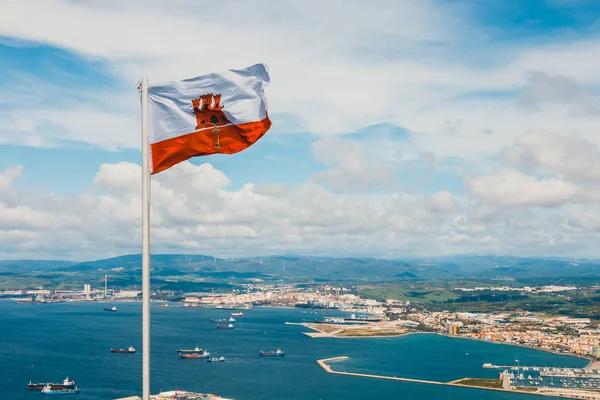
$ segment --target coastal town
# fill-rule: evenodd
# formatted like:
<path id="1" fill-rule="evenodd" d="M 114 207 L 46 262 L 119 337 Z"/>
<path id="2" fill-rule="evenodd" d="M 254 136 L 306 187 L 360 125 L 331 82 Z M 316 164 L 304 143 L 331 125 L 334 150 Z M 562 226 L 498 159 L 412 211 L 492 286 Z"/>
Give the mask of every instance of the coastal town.
<path id="1" fill-rule="evenodd" d="M 594 359 L 600 358 L 600 327 L 589 318 L 573 318 L 523 310 L 483 313 L 478 312 L 430 311 L 426 306 L 393 299 L 382 301 L 364 298 L 352 292 L 352 288 L 328 285 L 304 288 L 290 284 L 256 285 L 247 285 L 246 290 L 227 293 L 178 293 L 171 291 L 153 291 L 152 300 L 169 300 L 184 307 L 229 308 L 257 306 L 292 307 L 336 311 L 328 316 L 301 323 L 315 331 L 307 334 L 316 337 L 396 336 L 412 332 L 433 332 L 446 335 L 531 347 L 541 350 L 587 357 Z M 104 288 L 92 289 L 89 284 L 84 284 L 81 290 L 59 290 L 39 288 L 0 291 L 0 298 L 11 299 L 19 303 L 46 303 L 76 301 L 139 301 L 141 292 L 137 290 L 109 290 L 106 278 Z M 543 287 L 524 287 L 524 291 L 543 292 L 563 292 L 577 289 L 569 286 L 547 286 Z M 463 287 L 454 290 L 471 290 Z"/>
<path id="2" fill-rule="evenodd" d="M 151 299 L 163 308 L 193 308 L 247 310 L 253 307 L 293 307 L 301 310 L 297 319 L 285 323 L 308 328 L 303 334 L 313 338 L 393 337 L 418 333 L 426 333 L 519 346 L 588 359 L 589 364 L 583 369 L 556 369 L 540 366 L 535 379 L 528 381 L 519 368 L 518 359 L 510 366 L 498 366 L 488 362 L 481 367 L 498 369 L 499 379 L 467 378 L 453 382 L 421 382 L 425 383 L 475 387 L 493 390 L 505 390 L 575 398 L 600 398 L 600 328 L 594 319 L 551 314 L 521 309 L 511 309 L 489 312 L 442 310 L 437 307 L 430 308 L 425 304 L 406 300 L 365 298 L 352 286 L 346 287 L 327 284 L 303 285 L 284 283 L 269 284 L 255 283 L 236 290 L 199 293 L 153 289 Z M 136 288 L 109 288 L 106 275 L 103 287 L 92 288 L 90 284 L 85 284 L 79 289 L 50 289 L 41 287 L 0 291 L 0 299 L 11 300 L 20 304 L 48 304 L 66 302 L 99 302 L 112 304 L 123 301 L 139 301 L 142 293 Z M 523 292 L 561 294 L 579 290 L 576 286 L 521 286 Z M 319 360 L 319 364 L 327 373 L 363 376 L 359 374 L 336 371 L 327 363 L 344 357 L 334 357 L 327 360 Z M 540 383 L 542 376 L 565 376 L 556 388 Z M 457 287 L 452 291 L 479 292 L 491 289 L 487 287 L 466 288 Z M 399 377 L 364 375 L 369 378 L 400 380 L 411 380 Z M 497 291 L 514 292 L 514 287 L 492 287 Z"/>

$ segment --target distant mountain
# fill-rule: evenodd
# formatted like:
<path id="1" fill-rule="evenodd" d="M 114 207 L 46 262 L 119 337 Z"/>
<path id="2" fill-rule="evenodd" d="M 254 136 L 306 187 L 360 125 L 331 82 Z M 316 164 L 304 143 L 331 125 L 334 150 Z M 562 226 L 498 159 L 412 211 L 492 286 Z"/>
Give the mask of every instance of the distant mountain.
<path id="1" fill-rule="evenodd" d="M 67 267 L 75 264 L 77 262 L 60 260 L 0 260 L 0 272 L 5 273 L 18 273 L 26 271 L 42 271 L 51 270 L 63 267 Z"/>
<path id="2" fill-rule="evenodd" d="M 185 283 L 186 287 L 218 288 L 224 285 L 239 285 L 243 283 L 284 279 L 292 281 L 353 281 L 358 282 L 426 279 L 519 279 L 573 277 L 600 277 L 600 262 L 596 260 L 583 260 L 527 258 L 508 256 L 460 256 L 433 258 L 409 259 L 345 258 L 307 257 L 299 255 L 287 255 L 247 258 L 221 259 L 206 255 L 156 254 L 151 257 L 153 284 L 171 288 Z M 104 275 L 108 274 L 113 285 L 120 286 L 137 286 L 141 281 L 141 254 L 131 254 L 118 257 L 84 262 L 23 260 L 0 261 L 0 273 L 8 279 L 20 275 L 66 284 L 78 282 L 101 283 Z"/>

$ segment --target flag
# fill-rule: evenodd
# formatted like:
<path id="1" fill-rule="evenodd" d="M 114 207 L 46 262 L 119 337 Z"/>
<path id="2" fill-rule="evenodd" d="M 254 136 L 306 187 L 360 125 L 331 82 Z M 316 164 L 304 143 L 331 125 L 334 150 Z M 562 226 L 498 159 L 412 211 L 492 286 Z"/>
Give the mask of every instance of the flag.
<path id="1" fill-rule="evenodd" d="M 192 157 L 219 153 L 234 154 L 246 149 L 263 136 L 271 125 L 268 115 L 264 89 L 270 80 L 266 66 L 261 63 L 244 69 L 211 74 L 189 79 L 148 86 L 148 132 L 151 174 L 156 174 Z"/>

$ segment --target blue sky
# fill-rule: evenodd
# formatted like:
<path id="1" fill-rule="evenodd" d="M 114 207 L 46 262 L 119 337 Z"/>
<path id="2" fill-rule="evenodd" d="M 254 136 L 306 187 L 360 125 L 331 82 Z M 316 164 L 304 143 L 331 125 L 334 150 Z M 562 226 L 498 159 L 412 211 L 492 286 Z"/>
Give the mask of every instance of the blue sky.
<path id="1" fill-rule="evenodd" d="M 184 0 L 171 4 L 149 0 L 141 12 L 137 2 L 33 1 L 29 4 L 12 4 L 0 18 L 0 113 L 0 189 L 0 212 L 10 224 L 1 234 L 0 257 L 53 257 L 58 254 L 84 258 L 135 251 L 138 241 L 134 219 L 104 226 L 107 235 L 122 223 L 132 232 L 119 243 L 107 241 L 93 251 L 72 238 L 94 236 L 88 218 L 102 218 L 106 201 L 117 209 L 131 206 L 136 191 L 126 193 L 119 182 L 140 162 L 138 78 L 145 74 L 152 81 L 175 80 L 264 61 L 269 65 L 272 81 L 266 92 L 274 128 L 254 146 L 239 155 L 190 159 L 194 169 L 173 172 L 193 180 L 202 176 L 221 198 L 208 201 L 203 210 L 216 216 L 226 211 L 220 208 L 244 198 L 258 210 L 280 207 L 281 216 L 270 222 L 264 214 L 230 216 L 218 225 L 219 236 L 206 241 L 207 220 L 198 220 L 193 227 L 178 225 L 164 205 L 157 205 L 158 246 L 188 252 L 212 252 L 222 255 L 303 252 L 307 254 L 391 256 L 462 253 L 516 253 L 529 256 L 527 248 L 547 248 L 559 255 L 594 255 L 600 216 L 595 204 L 600 188 L 594 171 L 598 162 L 599 62 L 600 2 L 578 0 L 381 2 L 374 5 L 350 1 L 338 6 L 309 1 L 302 5 L 216 4 Z M 163 177 L 157 180 L 163 191 L 200 201 L 190 187 L 177 186 Z M 51 228 L 32 221 L 41 218 L 72 222 L 57 225 L 64 248 L 56 249 Z M 190 25 L 197 13 L 207 16 L 200 33 Z M 231 233 L 235 246 L 220 241 Z M 92 215 L 78 215 L 86 206 Z M 320 196 L 327 206 L 312 202 Z M 202 163 L 211 163 L 213 170 L 205 170 Z M 27 15 L 32 4 L 37 12 Z"/>

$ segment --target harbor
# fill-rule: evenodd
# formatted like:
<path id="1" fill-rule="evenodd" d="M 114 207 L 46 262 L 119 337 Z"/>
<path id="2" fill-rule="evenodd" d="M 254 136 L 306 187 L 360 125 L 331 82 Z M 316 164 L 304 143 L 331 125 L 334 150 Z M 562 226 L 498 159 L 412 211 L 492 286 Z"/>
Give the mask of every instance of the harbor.
<path id="1" fill-rule="evenodd" d="M 335 370 L 328 364 L 348 360 L 349 356 L 338 356 L 319 360 L 317 362 L 321 368 L 330 374 L 351 376 L 364 378 L 416 383 L 421 384 L 455 386 L 497 391 L 506 391 L 525 394 L 547 396 L 552 396 L 575 399 L 600 399 L 600 379 L 575 379 L 571 380 L 563 379 L 557 380 L 557 388 L 552 378 L 548 386 L 534 387 L 544 381 L 540 376 L 533 378 L 530 374 L 526 379 L 522 372 L 517 374 L 504 370 L 496 381 L 497 387 L 490 386 L 491 381 L 493 385 L 494 380 L 479 378 L 464 378 L 446 382 L 385 375 L 379 375 Z M 548 368 L 531 367 L 538 371 L 543 371 Z"/>
<path id="2" fill-rule="evenodd" d="M 376 379 L 327 373 L 315 362 L 336 355 L 346 355 L 350 360 L 329 363 L 333 370 L 445 383 L 466 377 L 487 375 L 497 379 L 499 371 L 480 368 L 484 362 L 492 361 L 496 364 L 510 364 L 511 356 L 504 355 L 518 350 L 521 363 L 529 365 L 556 365 L 586 368 L 585 360 L 526 349 L 520 349 L 477 341 L 449 338 L 433 334 L 414 334 L 393 338 L 377 338 L 346 340 L 313 340 L 301 333 L 307 329 L 297 325 L 286 325 L 285 321 L 300 321 L 307 316 L 298 308 L 255 307 L 237 319 L 235 330 L 218 330 L 210 318 L 227 318 L 232 311 L 205 309 L 186 310 L 181 307 L 160 308 L 156 305 L 153 320 L 157 327 L 154 331 L 152 351 L 154 355 L 156 377 L 150 393 L 156 394 L 178 388 L 191 393 L 212 393 L 229 399 L 262 400 L 298 400 L 306 398 L 306 380 L 310 380 L 310 395 L 315 398 L 342 400 L 354 398 L 368 398 L 375 390 L 384 398 L 393 398 L 399 390 L 406 394 L 405 399 L 438 398 L 479 400 L 482 392 L 472 389 L 440 384 L 427 384 L 395 379 Z M 25 328 L 17 335 L 5 330 L 0 333 L 0 340 L 23 349 L 17 354 L 7 346 L 0 349 L 0 357 L 12 366 L 0 376 L 0 385 L 11 392 L 27 394 L 25 387 L 29 381 L 62 383 L 65 376 L 76 383 L 81 393 L 74 398 L 102 400 L 141 396 L 141 387 L 133 377 L 138 376 L 141 357 L 139 331 L 139 303 L 119 303 L 117 313 L 106 312 L 96 303 L 63 303 L 48 307 L 45 313 L 10 302 L 0 302 L 0 312 L 8 322 Z M 212 357 L 225 356 L 225 362 L 207 362 L 208 358 L 194 359 L 179 359 L 177 350 L 210 351 Z M 487 391 L 486 400 L 521 400 L 504 391 Z M 259 351 L 271 352 L 279 348 L 285 351 L 284 357 L 260 357 Z M 127 348 L 131 344 L 136 350 L 136 354 L 113 354 L 111 348 Z M 248 390 L 257 378 L 262 382 L 259 391 Z M 78 330 L 65 330 L 64 326 L 77 322 Z M 54 345 L 40 349 L 37 343 L 51 341 Z M 41 398 L 40 393 L 30 392 L 30 398 Z M 223 376 L 235 377 L 224 382 Z M 43 333 L 35 327 L 44 326 Z"/>

